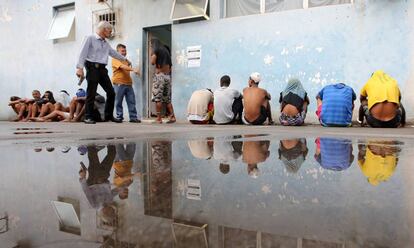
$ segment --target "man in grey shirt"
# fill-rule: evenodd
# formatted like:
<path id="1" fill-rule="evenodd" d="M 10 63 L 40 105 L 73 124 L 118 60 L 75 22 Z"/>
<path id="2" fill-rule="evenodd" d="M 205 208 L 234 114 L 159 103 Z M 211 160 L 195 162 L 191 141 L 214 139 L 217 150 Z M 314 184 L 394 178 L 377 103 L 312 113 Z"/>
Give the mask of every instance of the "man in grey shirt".
<path id="1" fill-rule="evenodd" d="M 98 24 L 98 25 L 96 34 L 86 37 L 82 47 L 77 65 L 76 75 L 83 79 L 84 75 L 83 67 L 85 67 L 87 72 L 86 77 L 88 83 L 87 90 L 87 94 L 85 108 L 85 118 L 84 122 L 87 124 L 95 124 L 95 120 L 93 118 L 93 113 L 95 97 L 98 85 L 99 83 L 106 93 L 105 116 L 105 121 L 111 121 L 119 123 L 122 121 L 113 117 L 114 104 L 115 98 L 115 93 L 106 68 L 108 61 L 108 55 L 122 61 L 127 61 L 127 59 L 112 48 L 106 40 L 106 38 L 109 38 L 112 32 L 112 26 L 109 22 L 103 21 Z"/>

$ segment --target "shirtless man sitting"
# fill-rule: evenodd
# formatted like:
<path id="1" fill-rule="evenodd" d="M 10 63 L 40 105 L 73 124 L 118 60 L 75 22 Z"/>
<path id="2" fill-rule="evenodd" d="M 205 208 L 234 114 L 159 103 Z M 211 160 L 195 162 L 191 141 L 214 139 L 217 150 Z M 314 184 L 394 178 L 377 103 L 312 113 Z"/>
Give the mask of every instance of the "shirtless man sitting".
<path id="1" fill-rule="evenodd" d="M 261 78 L 259 73 L 255 72 L 250 75 L 248 82 L 249 86 L 243 90 L 243 103 L 244 107 L 243 114 L 243 123 L 250 125 L 262 125 L 268 119 L 268 124 L 273 124 L 271 113 L 271 109 L 269 101 L 271 100 L 271 96 L 266 90 L 259 88 L 259 83 Z"/>
<path id="2" fill-rule="evenodd" d="M 405 125 L 405 111 L 401 103 L 401 94 L 396 80 L 391 77 L 382 71 L 379 70 L 372 74 L 372 75 L 361 91 L 360 95 L 361 105 L 359 113 L 359 121 L 363 127 L 365 117 L 367 122 L 371 127 L 380 128 L 397 128 Z"/>
<path id="3" fill-rule="evenodd" d="M 257 178 L 259 171 L 258 164 L 266 161 L 270 155 L 270 150 L 269 152 L 270 145 L 270 141 L 268 140 L 263 140 L 257 141 L 251 140 L 249 141 L 245 141 L 243 142 L 242 151 L 242 161 L 247 164 L 247 167 L 248 175 L 254 178 Z M 255 136 L 250 135 L 246 135 L 245 138 L 253 137 Z"/>

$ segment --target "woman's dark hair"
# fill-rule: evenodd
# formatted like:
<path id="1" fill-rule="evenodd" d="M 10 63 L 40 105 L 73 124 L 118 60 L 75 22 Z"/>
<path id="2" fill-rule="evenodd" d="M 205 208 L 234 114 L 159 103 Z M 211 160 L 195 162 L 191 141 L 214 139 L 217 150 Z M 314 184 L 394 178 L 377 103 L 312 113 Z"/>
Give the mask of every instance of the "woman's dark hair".
<path id="1" fill-rule="evenodd" d="M 53 93 L 50 91 L 45 91 L 44 95 L 42 97 L 43 100 L 45 100 L 46 96 L 45 97 L 46 93 L 49 94 L 48 100 L 45 102 L 51 102 L 49 103 L 55 104 L 56 102 L 54 98 Z"/>
<path id="2" fill-rule="evenodd" d="M 11 96 L 10 99 L 10 101 L 16 101 L 22 99 L 20 97 L 16 96 Z"/>

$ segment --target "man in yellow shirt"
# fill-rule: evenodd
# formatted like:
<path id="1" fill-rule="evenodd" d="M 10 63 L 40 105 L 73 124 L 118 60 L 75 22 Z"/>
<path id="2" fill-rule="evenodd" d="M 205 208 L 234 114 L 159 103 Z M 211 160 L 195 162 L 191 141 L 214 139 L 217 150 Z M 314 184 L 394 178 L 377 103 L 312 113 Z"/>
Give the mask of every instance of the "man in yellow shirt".
<path id="1" fill-rule="evenodd" d="M 358 163 L 362 172 L 367 178 L 368 181 L 371 185 L 376 186 L 383 182 L 388 181 L 395 171 L 398 161 L 399 153 L 401 149 L 397 146 L 399 142 L 391 141 L 369 141 L 367 145 L 362 144 L 358 145 L 359 150 L 358 159 Z"/>
<path id="2" fill-rule="evenodd" d="M 125 97 L 129 112 L 130 122 L 135 123 L 139 123 L 141 122 L 138 116 L 136 108 L 136 104 L 134 91 L 132 85 L 132 79 L 129 72 L 134 72 L 138 75 L 140 74 L 138 69 L 134 69 L 128 61 L 123 61 L 113 58 L 112 63 L 113 74 L 112 79 L 113 84 L 116 95 L 116 99 L 115 99 L 117 119 L 123 120 L 123 105 L 122 107 L 123 98 Z M 118 53 L 125 57 L 127 54 L 126 46 L 122 44 L 118 44 L 116 48 Z"/>
<path id="3" fill-rule="evenodd" d="M 384 128 L 396 128 L 405 125 L 405 111 L 401 103 L 401 94 L 396 80 L 391 77 L 382 71 L 379 70 L 372 74 L 372 75 L 361 91 L 360 95 L 361 105 L 359 113 L 359 121 L 363 126 L 364 118 L 365 117 L 367 122 L 371 127 Z"/>

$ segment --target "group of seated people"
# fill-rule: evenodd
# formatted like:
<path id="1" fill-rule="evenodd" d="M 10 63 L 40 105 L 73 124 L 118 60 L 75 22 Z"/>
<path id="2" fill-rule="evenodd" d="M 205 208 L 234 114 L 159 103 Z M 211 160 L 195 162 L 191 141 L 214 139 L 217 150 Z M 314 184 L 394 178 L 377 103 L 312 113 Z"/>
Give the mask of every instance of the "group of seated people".
<path id="1" fill-rule="evenodd" d="M 33 90 L 32 94 L 32 98 L 23 98 L 16 96 L 12 96 L 10 99 L 9 105 L 18 116 L 13 121 L 28 122 L 26 121 L 41 122 L 59 121 L 68 122 L 79 122 L 83 121 L 85 112 L 86 91 L 81 88 L 76 91 L 76 96 L 71 99 L 69 93 L 65 90 L 61 90 L 55 98 L 54 95 L 51 91 L 45 91 L 42 97 L 39 90 Z M 102 122 L 104 114 L 105 98 L 97 93 L 95 100 L 94 119 Z"/>
<path id="2" fill-rule="evenodd" d="M 219 169 L 223 174 L 227 174 L 231 171 L 230 167 L 237 167 L 241 165 L 246 165 L 247 173 L 251 178 L 257 178 L 264 163 L 272 157 L 272 149 L 275 147 L 271 145 L 272 140 L 257 140 L 257 135 L 244 135 L 242 140 L 242 136 L 235 136 L 207 138 L 200 140 L 191 140 L 187 142 L 189 150 L 194 158 L 209 161 L 213 164 L 219 164 Z M 364 141 L 360 140 L 358 143 L 358 151 L 357 164 L 369 183 L 374 186 L 378 185 L 389 180 L 394 173 L 397 166 L 401 149 L 401 142 L 389 140 L 370 140 Z M 355 159 L 352 140 L 348 139 L 327 137 L 317 137 L 314 142 L 314 160 L 322 169 L 337 172 L 348 170 L 353 164 Z M 297 174 L 303 165 L 307 168 L 305 174 L 314 176 L 319 170 L 309 173 L 309 169 L 314 168 L 315 163 L 310 160 L 308 156 L 309 150 L 313 142 L 309 142 L 304 138 L 297 138 L 295 139 L 285 139 L 278 141 L 278 149 L 277 153 L 278 159 L 284 167 L 286 172 L 290 174 Z M 271 168 L 276 168 L 275 163 L 276 159 L 271 159 Z M 266 173 L 273 173 L 265 168 Z M 237 169 L 235 173 L 240 173 Z"/>
<path id="3" fill-rule="evenodd" d="M 261 79 L 260 74 L 256 72 L 250 75 L 248 82 L 248 87 L 244 89 L 242 94 L 238 91 L 229 87 L 231 80 L 229 76 L 223 76 L 220 81 L 220 88 L 213 93 L 210 89 L 203 89 L 195 91 L 190 98 L 187 109 L 187 119 L 194 124 L 234 124 L 261 125 L 266 123 L 273 124 L 270 102 L 271 96 L 266 90 L 259 87 Z M 371 127 L 393 128 L 404 127 L 406 120 L 405 111 L 401 103 L 401 93 L 398 86 L 397 81 L 379 69 L 371 75 L 371 77 L 361 90 L 360 95 L 361 104 L 357 121 L 363 126 L 365 121 Z M 327 127 L 346 127 L 351 126 L 354 106 L 356 95 L 353 89 L 343 83 L 339 83 L 325 86 L 316 96 L 317 104 L 316 114 L 321 125 Z M 280 94 L 279 100 L 280 106 L 280 124 L 286 126 L 299 126 L 304 124 L 310 100 L 300 80 L 293 78 L 288 83 L 284 90 Z"/>

